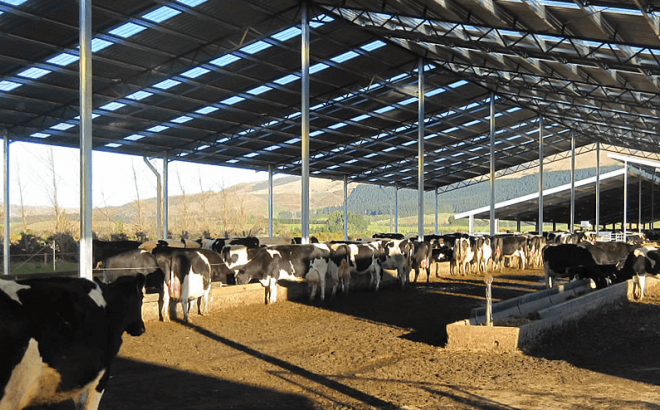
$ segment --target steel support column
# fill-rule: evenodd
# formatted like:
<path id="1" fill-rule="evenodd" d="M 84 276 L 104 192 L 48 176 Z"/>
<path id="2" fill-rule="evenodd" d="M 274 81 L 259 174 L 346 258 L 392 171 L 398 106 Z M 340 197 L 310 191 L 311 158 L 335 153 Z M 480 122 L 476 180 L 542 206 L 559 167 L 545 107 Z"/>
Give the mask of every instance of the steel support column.
<path id="1" fill-rule="evenodd" d="M 3 154 L 4 152 L 3 161 L 3 177 L 4 199 L 4 221 L 3 264 L 3 274 L 8 276 L 10 268 L 10 196 L 9 198 L 10 190 L 10 180 L 9 175 L 10 171 L 9 166 L 9 134 L 7 128 L 4 131 Z"/>
<path id="2" fill-rule="evenodd" d="M 169 208 L 169 193 L 168 189 L 169 177 L 169 166 L 168 155 L 166 151 L 163 155 L 162 174 L 162 194 L 163 224 L 163 239 L 168 239 L 168 230 Z"/>
<path id="3" fill-rule="evenodd" d="M 489 135 L 490 139 L 490 177 L 489 175 L 490 183 L 490 234 L 491 236 L 495 235 L 495 172 L 496 168 L 495 159 L 495 95 L 491 91 L 490 100 Z"/>
<path id="4" fill-rule="evenodd" d="M 638 233 L 642 233 L 642 178 L 641 173 L 638 177 Z"/>
<path id="5" fill-rule="evenodd" d="M 397 233 L 398 233 L 398 187 L 396 183 L 394 192 L 395 198 L 395 223 L 394 221 L 395 228 L 394 232 Z"/>
<path id="6" fill-rule="evenodd" d="M 438 192 L 438 188 L 436 187 L 434 191 L 435 193 L 435 234 L 438 235 L 439 233 L 439 209 Z"/>
<path id="7" fill-rule="evenodd" d="M 424 163 L 425 159 L 424 144 L 424 117 L 425 109 L 424 86 L 424 62 L 422 58 L 419 58 L 418 63 L 418 240 L 423 242 L 424 236 Z"/>
<path id="8" fill-rule="evenodd" d="M 310 217 L 309 202 L 309 169 L 310 165 L 309 128 L 309 102 L 310 88 L 309 77 L 310 79 L 309 68 L 310 59 L 309 54 L 309 27 L 308 10 L 309 6 L 307 2 L 303 2 L 301 8 L 302 20 L 301 24 L 302 28 L 301 43 L 301 181 L 302 187 L 301 210 L 301 225 L 302 237 L 301 244 L 309 244 L 309 221 Z"/>
<path id="9" fill-rule="evenodd" d="M 79 68 L 80 132 L 80 232 L 79 255 L 79 276 L 91 280 L 93 276 L 92 219 L 92 55 L 91 51 L 92 29 L 92 7 L 91 0 L 79 0 L 79 43 L 80 53 Z"/>
<path id="10" fill-rule="evenodd" d="M 543 233 L 543 173 L 543 148 L 544 144 L 543 139 L 543 135 L 544 131 L 543 126 L 543 118 L 541 115 L 539 118 L 539 197 L 538 199 L 539 203 L 538 226 L 537 230 L 539 234 Z"/>
<path id="11" fill-rule="evenodd" d="M 571 176 L 570 213 L 570 217 L 569 232 L 572 233 L 574 232 L 575 218 L 575 132 L 573 129 L 571 132 Z"/>
<path id="12" fill-rule="evenodd" d="M 157 187 L 157 191 L 156 228 L 156 234 L 158 239 L 164 239 L 164 235 L 162 233 L 162 223 L 161 225 L 162 217 L 161 211 L 162 207 L 162 180 L 160 174 L 147 157 L 142 157 L 145 163 L 153 173 L 156 177 Z"/>
<path id="13" fill-rule="evenodd" d="M 622 226 L 623 233 L 623 237 L 624 243 L 627 239 L 627 214 L 628 208 L 627 210 L 628 202 L 628 163 L 629 162 L 625 161 L 624 186 L 623 210 L 623 228 Z"/>
<path id="14" fill-rule="evenodd" d="M 596 182 L 595 205 L 595 220 L 596 234 L 598 235 L 600 228 L 600 143 L 598 140 L 596 143 Z"/>
<path id="15" fill-rule="evenodd" d="M 344 175 L 343 183 L 344 193 L 344 240 L 347 241 L 348 239 L 348 205 L 347 201 L 348 195 L 348 176 Z"/>
<path id="16" fill-rule="evenodd" d="M 273 212 L 274 202 L 273 197 L 274 193 L 273 186 L 273 168 L 270 163 L 268 166 L 268 206 L 269 228 L 269 237 L 273 237 L 274 233 L 273 226 Z"/>

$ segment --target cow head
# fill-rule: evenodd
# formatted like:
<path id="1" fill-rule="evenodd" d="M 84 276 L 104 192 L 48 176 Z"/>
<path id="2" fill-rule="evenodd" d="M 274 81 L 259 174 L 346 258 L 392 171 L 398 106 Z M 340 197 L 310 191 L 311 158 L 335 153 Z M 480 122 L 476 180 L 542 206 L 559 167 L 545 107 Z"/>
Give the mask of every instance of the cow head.
<path id="1" fill-rule="evenodd" d="M 132 336 L 139 336 L 145 332 L 145 327 L 142 316 L 143 289 L 147 278 L 142 274 L 138 274 L 134 276 L 124 276 L 120 277 L 114 282 L 110 284 L 104 284 L 99 280 L 95 278 L 95 280 L 102 290 L 103 295 L 107 302 L 107 314 L 110 318 L 118 323 L 122 329 Z"/>
<path id="2" fill-rule="evenodd" d="M 250 274 L 244 269 L 235 269 L 234 272 L 235 281 L 237 285 L 241 285 L 248 284 L 251 280 L 252 279 Z"/>

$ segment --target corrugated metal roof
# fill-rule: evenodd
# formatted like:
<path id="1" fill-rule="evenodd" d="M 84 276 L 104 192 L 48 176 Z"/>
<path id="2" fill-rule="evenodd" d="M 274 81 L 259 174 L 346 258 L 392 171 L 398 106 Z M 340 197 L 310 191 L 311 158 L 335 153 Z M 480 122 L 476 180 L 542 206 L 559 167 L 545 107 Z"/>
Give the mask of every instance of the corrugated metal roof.
<path id="1" fill-rule="evenodd" d="M 494 92 L 496 104 L 496 168 L 500 175 L 538 164 L 539 116 L 543 116 L 546 161 L 565 158 L 574 131 L 578 149 L 598 141 L 617 150 L 657 152 L 660 96 L 660 32 L 658 28 L 660 1 L 589 2 L 554 0 L 468 0 L 375 2 L 363 0 L 320 0 L 311 2 L 310 175 L 377 184 L 417 187 L 417 67 L 420 56 L 425 62 L 425 189 L 446 190 L 484 180 L 490 166 L 488 144 L 490 95 Z M 99 150 L 136 155 L 160 156 L 167 152 L 169 159 L 264 170 L 273 165 L 276 172 L 300 174 L 300 1 L 230 0 L 93 1 L 94 95 L 93 148 Z M 8 129 L 11 139 L 76 147 L 79 143 L 78 112 L 77 3 L 48 0 L 29 0 L 17 6 L 0 1 L 0 126 Z"/>

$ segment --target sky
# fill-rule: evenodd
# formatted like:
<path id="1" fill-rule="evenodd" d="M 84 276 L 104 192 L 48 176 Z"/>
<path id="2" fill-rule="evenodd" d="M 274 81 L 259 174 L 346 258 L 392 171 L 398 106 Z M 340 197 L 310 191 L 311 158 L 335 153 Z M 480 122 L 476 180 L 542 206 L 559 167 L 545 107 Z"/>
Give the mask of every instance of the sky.
<path id="1" fill-rule="evenodd" d="M 57 186 L 57 200 L 59 206 L 68 209 L 80 209 L 80 151 L 76 148 L 68 148 L 21 142 L 12 142 L 9 147 L 10 191 L 9 203 L 17 205 L 21 204 L 21 191 L 23 198 L 23 205 L 44 206 L 53 206 L 54 191 L 53 186 Z M 156 177 L 145 163 L 142 157 L 92 151 L 92 195 L 93 207 L 120 206 L 136 200 L 139 192 L 139 199 L 156 198 Z M 264 181 L 268 179 L 268 173 L 217 166 L 195 164 L 173 160 L 169 165 L 169 197 L 182 194 L 184 189 L 186 194 L 193 194 L 209 190 L 218 191 L 239 183 L 246 182 Z M 154 158 L 151 162 L 158 171 L 162 173 L 162 160 Z M 56 183 L 53 183 L 53 172 L 50 164 L 54 164 Z M 0 196 L 4 196 L 4 189 L 0 189 Z"/>

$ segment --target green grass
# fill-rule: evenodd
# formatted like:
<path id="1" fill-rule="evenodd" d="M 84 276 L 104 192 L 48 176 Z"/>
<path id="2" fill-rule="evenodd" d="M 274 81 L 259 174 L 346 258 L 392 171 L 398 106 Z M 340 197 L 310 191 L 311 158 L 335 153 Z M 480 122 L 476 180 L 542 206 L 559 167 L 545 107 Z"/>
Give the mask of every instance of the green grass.
<path id="1" fill-rule="evenodd" d="M 23 264 L 21 263 L 12 263 L 9 270 L 10 274 L 21 274 L 44 273 L 50 273 L 54 272 L 52 262 L 48 264 L 30 261 Z M 57 272 L 78 270 L 78 263 L 66 262 L 56 262 L 56 270 Z"/>

